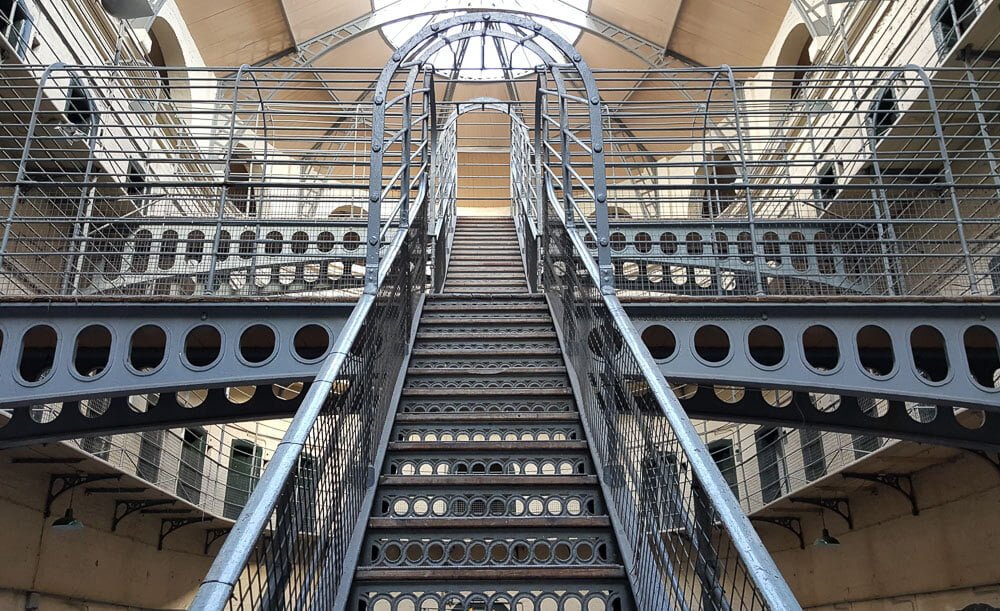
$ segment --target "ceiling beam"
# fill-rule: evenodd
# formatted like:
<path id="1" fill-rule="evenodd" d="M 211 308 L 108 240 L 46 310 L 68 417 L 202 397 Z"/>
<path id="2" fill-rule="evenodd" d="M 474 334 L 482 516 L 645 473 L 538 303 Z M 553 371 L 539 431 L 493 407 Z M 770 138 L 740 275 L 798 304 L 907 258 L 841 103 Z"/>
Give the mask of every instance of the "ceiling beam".
<path id="1" fill-rule="evenodd" d="M 288 31 L 290 39 L 294 46 L 298 44 L 297 38 L 290 19 L 287 6 L 285 0 L 277 0 L 280 9 L 283 17 L 284 22 Z"/>

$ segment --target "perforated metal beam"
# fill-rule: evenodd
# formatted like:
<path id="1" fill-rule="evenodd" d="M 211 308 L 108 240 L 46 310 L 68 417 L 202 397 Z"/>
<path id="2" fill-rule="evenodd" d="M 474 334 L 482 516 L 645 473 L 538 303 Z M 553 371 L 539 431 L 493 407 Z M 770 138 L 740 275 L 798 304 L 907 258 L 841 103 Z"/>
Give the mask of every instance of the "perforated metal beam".
<path id="1" fill-rule="evenodd" d="M 17 408 L 92 398 L 270 384 L 312 378 L 354 307 L 353 303 L 275 301 L 244 303 L 207 302 L 161 303 L 36 303 L 4 304 L 0 310 L 0 332 L 4 341 L 0 350 L 0 408 Z"/>
<path id="2" fill-rule="evenodd" d="M 673 382 L 793 390 L 861 396 L 1000 412 L 1000 388 L 985 385 L 981 368 L 994 362 L 996 348 L 968 351 L 963 340 L 982 340 L 985 332 L 1000 337 L 1000 302 L 877 302 L 824 300 L 828 303 L 762 302 L 745 303 L 688 301 L 653 304 L 629 303 L 626 308 L 641 335 L 654 324 L 668 328 L 677 343 L 673 353 L 658 360 L 662 372 Z M 822 328 L 834 334 L 836 346 L 827 348 L 815 334 Z M 878 335 L 879 328 L 891 342 L 891 354 L 882 349 Z M 773 342 L 765 326 L 780 333 L 780 354 Z M 931 331 L 936 330 L 944 346 L 939 354 Z M 725 338 L 708 327 L 723 330 Z M 991 340 L 975 343 L 986 346 Z"/>
<path id="3" fill-rule="evenodd" d="M 868 302 L 845 300 L 838 303 L 784 302 L 780 303 L 679 300 L 671 303 L 629 303 L 625 307 L 656 358 L 664 375 L 675 385 L 697 385 L 686 390 L 677 386 L 683 404 L 692 417 L 870 434 L 964 447 L 996 449 L 1000 434 L 1000 390 L 994 376 L 1000 364 L 996 339 L 1000 334 L 1000 302 Z M 839 395 L 839 408 L 817 403 L 818 395 Z M 760 393 L 761 389 L 795 391 L 790 393 Z"/>
<path id="4" fill-rule="evenodd" d="M 186 398 L 175 393 L 158 393 L 154 405 L 147 397 L 137 402 L 125 397 L 91 400 L 89 404 L 74 401 L 64 402 L 59 410 L 34 411 L 29 408 L 20 408 L 12 410 L 6 424 L 0 425 L 0 449 L 42 443 L 47 443 L 98 435 L 110 435 L 143 431 L 293 417 L 310 384 L 304 383 L 289 391 L 286 386 L 261 385 L 253 389 L 253 395 L 248 397 L 242 390 L 236 400 L 222 388 L 208 390 L 206 394 L 195 397 L 197 405 L 191 405 Z"/>

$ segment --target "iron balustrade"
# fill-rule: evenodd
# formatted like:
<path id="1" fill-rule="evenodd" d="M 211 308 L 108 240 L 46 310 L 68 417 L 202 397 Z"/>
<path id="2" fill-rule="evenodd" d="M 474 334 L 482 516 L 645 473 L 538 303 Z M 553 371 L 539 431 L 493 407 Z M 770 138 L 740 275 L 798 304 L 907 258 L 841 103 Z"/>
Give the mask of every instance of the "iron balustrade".
<path id="1" fill-rule="evenodd" d="M 450 117 L 438 133 L 438 140 L 435 148 L 433 182 L 433 197 L 431 201 L 432 208 L 436 211 L 431 227 L 434 238 L 433 285 L 435 292 L 440 292 L 443 288 L 448 267 L 457 220 L 458 176 L 458 159 L 457 122 L 454 117 Z"/>
<path id="2" fill-rule="evenodd" d="M 997 111 L 1000 70 L 971 60 L 966 66 L 953 68 L 825 66 L 789 68 L 723 68 L 658 71 L 595 71 L 595 80 L 606 100 L 604 118 L 611 256 L 614 261 L 615 285 L 620 295 L 672 294 L 719 297 L 774 295 L 944 296 L 951 297 L 996 295 L 1000 281 L 1000 249 L 996 210 L 1000 187 L 996 139 L 990 127 Z M 542 106 L 540 125 L 549 127 L 539 145 L 552 187 L 565 200 L 561 210 L 574 208 L 572 220 L 596 256 L 599 239 L 590 228 L 595 210 L 587 159 L 592 145 L 586 131 L 587 112 L 580 108 L 556 109 Z M 571 159 L 570 170 L 560 170 L 561 158 Z M 562 184 L 573 184 L 564 196 Z"/>
<path id="3" fill-rule="evenodd" d="M 206 69 L 171 70 L 167 77 L 145 66 L 13 66 L 0 77 L 7 111 L 0 125 L 0 149 L 3 228 L 0 240 L 0 293 L 9 296 L 74 296 L 262 297 L 298 293 L 354 300 L 363 288 L 370 231 L 367 215 L 371 118 L 370 84 L 376 73 L 365 70 L 312 70 L 295 74 L 292 83 L 264 69 L 245 67 L 227 78 Z M 401 223 L 392 210 L 418 197 L 430 170 L 430 114 L 424 98 L 410 92 L 385 113 L 387 175 L 383 185 L 385 215 L 378 218 L 375 252 L 384 256 L 389 230 Z M 388 83 L 390 97 L 405 91 L 405 78 Z"/>
<path id="4" fill-rule="evenodd" d="M 639 608 L 714 609 L 795 609 L 797 603 L 741 509 L 706 448 L 638 336 L 616 297 L 601 290 L 599 273 L 578 234 L 566 226 L 554 203 L 549 203 L 542 260 L 545 290 L 559 327 L 564 356 L 574 372 L 576 394 L 593 454 L 603 469 L 602 484 L 617 523 L 620 543 L 629 559 L 633 586 Z"/>
<path id="5" fill-rule="evenodd" d="M 240 518 L 224 544 L 192 604 L 192 609 L 242 608 L 333 608 L 349 588 L 369 501 L 392 421 L 390 410 L 411 340 L 412 326 L 426 282 L 425 271 L 428 260 L 426 201 L 418 201 L 408 229 L 398 232 L 390 246 L 386 264 L 381 268 L 377 292 L 363 294 L 337 343 L 313 383 Z"/>

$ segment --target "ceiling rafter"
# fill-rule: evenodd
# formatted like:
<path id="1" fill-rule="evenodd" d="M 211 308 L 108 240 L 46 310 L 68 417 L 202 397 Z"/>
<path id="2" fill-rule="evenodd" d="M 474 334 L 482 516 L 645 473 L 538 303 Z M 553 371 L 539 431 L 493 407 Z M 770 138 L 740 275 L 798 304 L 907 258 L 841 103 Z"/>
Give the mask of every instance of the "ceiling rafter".
<path id="1" fill-rule="evenodd" d="M 293 68 L 311 66 L 328 53 L 355 38 L 379 29 L 385 25 L 412 18 L 459 10 L 470 11 L 470 3 L 466 0 L 448 0 L 442 8 L 420 12 L 400 17 L 395 4 L 373 11 L 342 24 L 282 52 L 258 62 L 258 66 Z M 546 19 L 577 27 L 584 31 L 601 37 L 637 57 L 650 67 L 657 68 L 682 67 L 702 67 L 698 63 L 646 38 L 587 12 L 577 10 L 566 4 L 569 14 L 565 17 L 545 16 Z M 533 15 L 529 12 L 512 8 L 483 7 L 486 11 Z"/>

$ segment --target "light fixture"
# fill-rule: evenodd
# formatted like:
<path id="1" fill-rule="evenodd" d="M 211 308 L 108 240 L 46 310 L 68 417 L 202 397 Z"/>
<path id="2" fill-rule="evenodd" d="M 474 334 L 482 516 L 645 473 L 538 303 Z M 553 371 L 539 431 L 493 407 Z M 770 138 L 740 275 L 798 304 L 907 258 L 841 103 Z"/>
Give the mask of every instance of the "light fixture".
<path id="1" fill-rule="evenodd" d="M 84 529 L 84 524 L 80 521 L 74 518 L 72 507 L 68 507 L 63 516 L 54 520 L 51 526 L 53 530 L 62 531 L 75 531 Z"/>
<path id="2" fill-rule="evenodd" d="M 830 534 L 827 528 L 822 528 L 822 535 L 813 542 L 814 547 L 818 547 L 837 546 L 841 545 L 839 540 L 831 535 Z"/>

